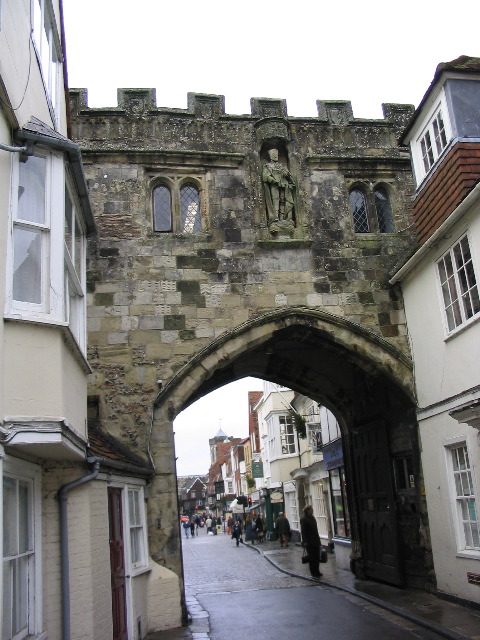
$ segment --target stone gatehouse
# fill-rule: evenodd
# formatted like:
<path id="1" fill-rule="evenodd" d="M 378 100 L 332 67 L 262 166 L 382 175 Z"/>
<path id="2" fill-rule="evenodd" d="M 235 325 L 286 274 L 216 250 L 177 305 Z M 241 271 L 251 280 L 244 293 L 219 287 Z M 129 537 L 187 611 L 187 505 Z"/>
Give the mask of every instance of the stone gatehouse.
<path id="1" fill-rule="evenodd" d="M 181 574 L 172 421 L 180 411 L 207 392 L 248 374 L 283 384 L 325 404 L 336 414 L 342 427 L 352 490 L 349 496 L 358 573 L 396 583 L 425 584 L 431 571 L 426 513 L 418 448 L 412 369 L 400 290 L 388 283 L 391 276 L 415 246 L 410 206 L 413 185 L 408 152 L 396 142 L 414 110 L 410 105 L 384 105 L 384 120 L 354 119 L 350 103 L 318 101 L 318 118 L 289 118 L 285 100 L 251 99 L 251 115 L 226 115 L 223 96 L 189 94 L 188 109 L 157 108 L 154 89 L 120 89 L 117 108 L 88 108 L 86 90 L 71 90 L 72 137 L 81 145 L 89 193 L 100 234 L 90 245 L 88 275 L 90 394 L 102 427 L 156 466 L 148 504 L 150 549 L 154 559 Z M 412 458 L 416 487 L 409 504 L 395 513 L 390 461 L 399 456 Z M 388 553 L 378 551 L 386 539 L 394 541 Z"/>

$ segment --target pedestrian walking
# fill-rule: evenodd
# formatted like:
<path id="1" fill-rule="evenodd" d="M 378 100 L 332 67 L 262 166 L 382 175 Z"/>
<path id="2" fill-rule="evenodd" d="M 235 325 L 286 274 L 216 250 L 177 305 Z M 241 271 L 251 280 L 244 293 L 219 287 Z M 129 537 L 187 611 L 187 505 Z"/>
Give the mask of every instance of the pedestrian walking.
<path id="1" fill-rule="evenodd" d="M 278 538 L 280 541 L 280 546 L 282 547 L 286 546 L 287 547 L 289 546 L 290 536 L 290 525 L 288 520 L 282 511 L 280 512 L 275 522 L 275 527 Z"/>
<path id="2" fill-rule="evenodd" d="M 309 559 L 309 567 L 312 577 L 318 578 L 323 575 L 319 570 L 321 545 L 316 519 L 313 515 L 313 508 L 311 504 L 304 507 L 304 515 L 300 520 L 302 542 L 302 546 L 306 549 Z"/>
<path id="3" fill-rule="evenodd" d="M 255 524 L 256 522 L 256 529 L 258 541 L 260 543 L 264 542 L 264 537 L 265 533 L 264 528 L 264 522 L 260 514 L 256 517 Z"/>
<path id="4" fill-rule="evenodd" d="M 205 525 L 207 529 L 207 534 L 210 533 L 211 533 L 212 522 L 212 518 L 210 516 L 206 519 L 205 524 Z"/>
<path id="5" fill-rule="evenodd" d="M 254 544 L 257 538 L 256 525 L 255 519 L 249 514 L 247 518 L 245 530 L 245 541 Z"/>
<path id="6" fill-rule="evenodd" d="M 189 538 L 190 524 L 189 520 L 187 519 L 186 518 L 183 522 L 183 526 L 185 534 L 185 536 L 187 539 Z"/>
<path id="7" fill-rule="evenodd" d="M 236 546 L 238 547 L 240 542 L 244 543 L 243 542 L 242 535 L 243 531 L 241 522 L 238 518 L 233 525 L 232 538 L 236 540 Z"/>
<path id="8" fill-rule="evenodd" d="M 195 519 L 192 515 L 190 522 L 190 531 L 192 539 L 194 536 L 195 538 Z"/>

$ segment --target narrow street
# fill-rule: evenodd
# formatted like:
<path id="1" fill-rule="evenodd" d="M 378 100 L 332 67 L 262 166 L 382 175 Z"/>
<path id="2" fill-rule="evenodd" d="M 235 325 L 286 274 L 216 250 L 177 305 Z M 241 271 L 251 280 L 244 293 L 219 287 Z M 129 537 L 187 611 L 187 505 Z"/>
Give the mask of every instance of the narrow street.
<path id="1" fill-rule="evenodd" d="M 190 636 L 188 630 L 183 631 L 184 635 L 159 635 L 159 638 L 209 638 L 213 640 L 242 640 L 246 637 L 258 637 L 264 640 L 278 640 L 282 638 L 326 640 L 357 640 L 387 637 L 391 640 L 414 638 L 433 640 L 443 637 L 467 637 L 460 634 L 440 635 L 362 600 L 358 597 L 338 591 L 331 587 L 285 573 L 256 550 L 241 544 L 238 548 L 228 534 L 210 536 L 201 528 L 196 538 L 182 539 L 187 603 L 193 619 Z M 265 542 L 260 548 L 277 555 L 297 554 L 298 549 L 277 549 L 277 542 Z"/>

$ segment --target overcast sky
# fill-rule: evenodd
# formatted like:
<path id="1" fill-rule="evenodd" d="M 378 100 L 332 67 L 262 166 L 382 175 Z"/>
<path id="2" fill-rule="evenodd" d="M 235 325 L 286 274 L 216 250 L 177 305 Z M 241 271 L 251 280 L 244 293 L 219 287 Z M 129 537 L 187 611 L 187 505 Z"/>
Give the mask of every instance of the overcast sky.
<path id="1" fill-rule="evenodd" d="M 463 0 L 454 6 L 435 0 L 404 0 L 400 3 L 375 0 L 352 1 L 296 0 L 292 2 L 256 0 L 180 0 L 64 0 L 64 7 L 69 87 L 88 89 L 89 107 L 113 107 L 117 105 L 117 88 L 155 88 L 158 107 L 187 108 L 187 92 L 224 95 L 227 114 L 249 114 L 251 97 L 285 98 L 289 116 L 313 117 L 317 115 L 316 100 L 350 100 L 356 118 L 383 118 L 381 103 L 397 103 L 418 105 L 432 80 L 438 63 L 452 60 L 461 55 L 480 56 L 478 29 L 480 14 L 480 0 Z M 248 390 L 262 390 L 262 383 L 249 379 L 237 383 L 237 392 L 226 387 L 203 399 L 181 414 L 175 423 L 178 475 L 207 473 L 209 465 L 208 439 L 221 427 L 227 435 L 246 436 L 248 432 Z"/>

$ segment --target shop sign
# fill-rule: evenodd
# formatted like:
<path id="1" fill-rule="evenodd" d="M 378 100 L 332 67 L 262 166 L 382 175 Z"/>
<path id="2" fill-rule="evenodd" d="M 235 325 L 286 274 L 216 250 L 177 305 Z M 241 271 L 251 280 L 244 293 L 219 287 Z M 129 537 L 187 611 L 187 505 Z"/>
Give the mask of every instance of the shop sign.
<path id="1" fill-rule="evenodd" d="M 270 499 L 271 503 L 282 503 L 283 501 L 283 493 L 278 491 L 275 491 L 270 494 Z"/>
<path id="2" fill-rule="evenodd" d="M 342 444 L 341 440 L 339 440 L 334 442 L 330 443 L 323 448 L 323 453 L 324 465 L 326 470 L 331 470 L 340 467 L 344 465 Z"/>
<path id="3" fill-rule="evenodd" d="M 252 462 L 252 477 L 255 478 L 263 478 L 263 462 Z"/>

